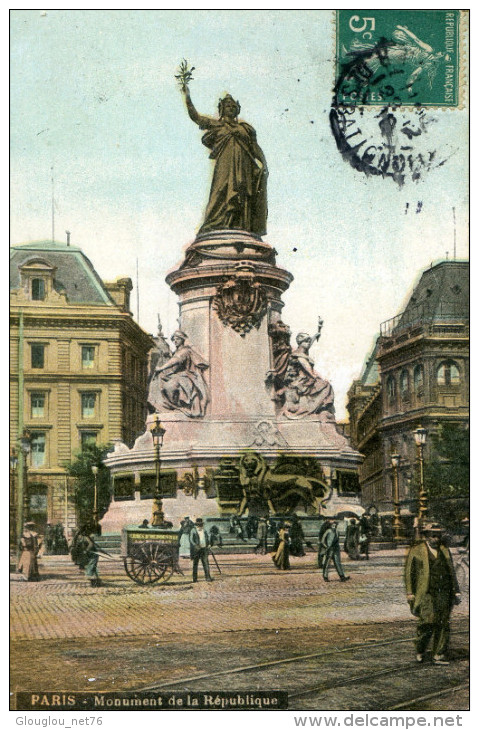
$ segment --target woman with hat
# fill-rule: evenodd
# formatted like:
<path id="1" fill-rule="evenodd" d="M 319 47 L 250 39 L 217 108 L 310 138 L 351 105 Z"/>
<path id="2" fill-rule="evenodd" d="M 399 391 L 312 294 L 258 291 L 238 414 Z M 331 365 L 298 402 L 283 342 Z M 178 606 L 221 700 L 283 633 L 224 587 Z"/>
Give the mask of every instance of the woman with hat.
<path id="1" fill-rule="evenodd" d="M 406 561 L 405 577 L 407 598 L 412 614 L 419 618 L 416 642 L 416 662 L 423 663 L 428 644 L 432 640 L 433 663 L 437 665 L 448 665 L 447 654 L 450 632 L 449 620 L 453 605 L 460 602 L 460 592 L 450 551 L 442 542 L 442 529 L 438 524 L 428 523 L 422 529 L 423 538 L 411 546 Z"/>
<path id="2" fill-rule="evenodd" d="M 24 524 L 24 529 L 19 542 L 20 553 L 20 557 L 17 570 L 21 573 L 25 581 L 35 581 L 39 579 L 39 575 L 37 557 L 41 544 L 41 540 L 37 532 L 34 531 L 35 523 L 30 521 Z"/>
<path id="3" fill-rule="evenodd" d="M 289 557 L 290 553 L 290 533 L 289 535 L 290 522 L 285 522 L 283 526 L 280 527 L 279 532 L 279 545 L 276 551 L 272 557 L 272 559 L 276 566 L 280 570 L 291 570 Z"/>

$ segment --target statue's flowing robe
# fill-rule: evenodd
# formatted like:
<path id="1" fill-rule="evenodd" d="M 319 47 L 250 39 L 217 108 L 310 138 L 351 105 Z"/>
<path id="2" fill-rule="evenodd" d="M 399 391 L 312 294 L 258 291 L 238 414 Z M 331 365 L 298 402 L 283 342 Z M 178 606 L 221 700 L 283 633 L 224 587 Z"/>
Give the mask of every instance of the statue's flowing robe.
<path id="1" fill-rule="evenodd" d="M 281 414 L 289 418 L 299 418 L 310 415 L 321 414 L 328 420 L 334 420 L 334 394 L 331 384 L 314 370 L 314 361 L 303 353 L 296 351 L 290 355 L 290 361 L 293 360 L 297 370 L 297 376 L 288 385 L 289 394 L 295 397 L 286 401 Z"/>
<path id="2" fill-rule="evenodd" d="M 199 120 L 199 126 L 207 130 L 202 139 L 203 144 L 211 150 L 210 158 L 216 160 L 210 194 L 201 231 L 236 228 L 260 235 L 266 234 L 267 205 L 266 188 L 266 177 L 255 159 L 262 159 L 262 153 L 257 144 L 255 130 L 245 122 L 233 122 L 201 116 Z"/>
<path id="3" fill-rule="evenodd" d="M 200 354 L 189 345 L 181 345 L 165 364 L 168 368 L 151 380 L 148 399 L 149 403 L 157 410 L 179 410 L 192 418 L 204 416 L 209 398 L 207 385 L 203 376 L 203 371 L 209 367 Z"/>

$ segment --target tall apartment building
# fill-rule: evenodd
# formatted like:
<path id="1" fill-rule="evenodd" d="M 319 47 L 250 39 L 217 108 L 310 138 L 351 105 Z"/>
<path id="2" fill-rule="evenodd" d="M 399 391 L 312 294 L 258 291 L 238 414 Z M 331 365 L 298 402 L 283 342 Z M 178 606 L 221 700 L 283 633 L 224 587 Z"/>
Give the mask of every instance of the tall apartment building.
<path id="1" fill-rule="evenodd" d="M 360 379 L 353 382 L 348 394 L 351 435 L 354 446 L 366 457 L 359 470 L 363 506 L 373 508 L 385 514 L 393 510 L 393 480 L 391 453 L 401 456 L 399 472 L 399 495 L 405 514 L 412 500 L 412 492 L 417 456 L 413 432 L 421 425 L 431 435 L 443 423 L 469 424 L 469 263 L 464 261 L 443 261 L 423 272 L 403 312 L 381 324 L 380 335 Z M 431 441 L 428 437 L 425 448 L 425 459 L 430 455 Z"/>
<path id="2" fill-rule="evenodd" d="M 143 431 L 145 422 L 148 353 L 154 342 L 135 322 L 129 309 L 131 282 L 130 278 L 119 278 L 113 283 L 103 283 L 88 259 L 78 247 L 51 241 L 42 241 L 14 246 L 11 250 L 10 270 L 10 448 L 17 451 L 22 434 L 28 434 L 30 450 L 27 459 L 27 476 L 23 475 L 25 490 L 25 512 L 41 528 L 48 521 L 74 525 L 75 519 L 71 480 L 67 477 L 65 466 L 86 443 L 107 444 L 118 438 L 130 444 Z M 10 487 L 15 493 L 15 473 Z"/>

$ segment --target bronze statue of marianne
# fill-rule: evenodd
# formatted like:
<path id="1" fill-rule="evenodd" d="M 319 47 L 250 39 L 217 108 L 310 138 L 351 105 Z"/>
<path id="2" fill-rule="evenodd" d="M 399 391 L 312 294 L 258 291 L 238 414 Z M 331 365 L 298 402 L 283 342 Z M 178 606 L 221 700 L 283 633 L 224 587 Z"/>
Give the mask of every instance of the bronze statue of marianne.
<path id="1" fill-rule="evenodd" d="M 212 183 L 204 220 L 200 232 L 223 229 L 238 229 L 260 235 L 266 234 L 267 207 L 266 187 L 268 171 L 265 157 L 256 140 L 256 133 L 252 126 L 238 119 L 241 105 L 228 94 L 220 100 L 218 106 L 219 118 L 200 115 L 193 104 L 187 83 L 193 78 L 187 70 L 176 78 L 181 78 L 181 89 L 184 95 L 189 116 L 200 128 L 207 131 L 202 138 L 203 144 L 211 150 L 210 157 L 215 163 Z"/>

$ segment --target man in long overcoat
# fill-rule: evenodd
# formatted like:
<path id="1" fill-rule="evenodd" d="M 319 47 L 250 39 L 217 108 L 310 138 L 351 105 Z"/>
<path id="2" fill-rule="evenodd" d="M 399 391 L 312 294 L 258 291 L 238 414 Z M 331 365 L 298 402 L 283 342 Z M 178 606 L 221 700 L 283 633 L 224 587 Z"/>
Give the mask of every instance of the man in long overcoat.
<path id="1" fill-rule="evenodd" d="M 326 551 L 326 547 L 323 545 L 322 540 L 323 535 L 330 525 L 332 518 L 324 518 L 321 523 L 318 534 L 318 568 L 321 569 L 323 568 L 324 558 Z"/>
<path id="2" fill-rule="evenodd" d="M 193 574 L 193 582 L 197 582 L 199 561 L 201 560 L 203 567 L 206 581 L 212 582 L 208 560 L 208 552 L 210 543 L 208 534 L 204 528 L 203 521 L 201 518 L 197 518 L 193 527 L 189 532 L 190 550 L 190 555 L 193 562 L 192 570 Z"/>
<path id="3" fill-rule="evenodd" d="M 344 549 L 351 560 L 358 560 L 360 556 L 359 549 L 359 526 L 355 518 L 351 518 L 347 525 L 346 529 L 344 545 Z"/>
<path id="4" fill-rule="evenodd" d="M 427 646 L 432 638 L 433 663 L 439 665 L 448 665 L 446 656 L 449 643 L 450 633 L 449 619 L 453 605 L 460 602 L 460 592 L 450 551 L 441 541 L 442 529 L 438 524 L 426 524 L 422 530 L 423 538 L 410 548 L 406 562 L 405 578 L 407 598 L 412 614 L 419 618 L 416 642 L 416 661 L 423 663 Z"/>
<path id="5" fill-rule="evenodd" d="M 323 579 L 329 582 L 329 566 L 332 559 L 341 582 L 350 580 L 350 576 L 345 576 L 341 561 L 339 536 L 337 530 L 338 520 L 327 518 L 327 526 L 321 540 L 321 543 L 324 549 L 323 568 Z"/>

